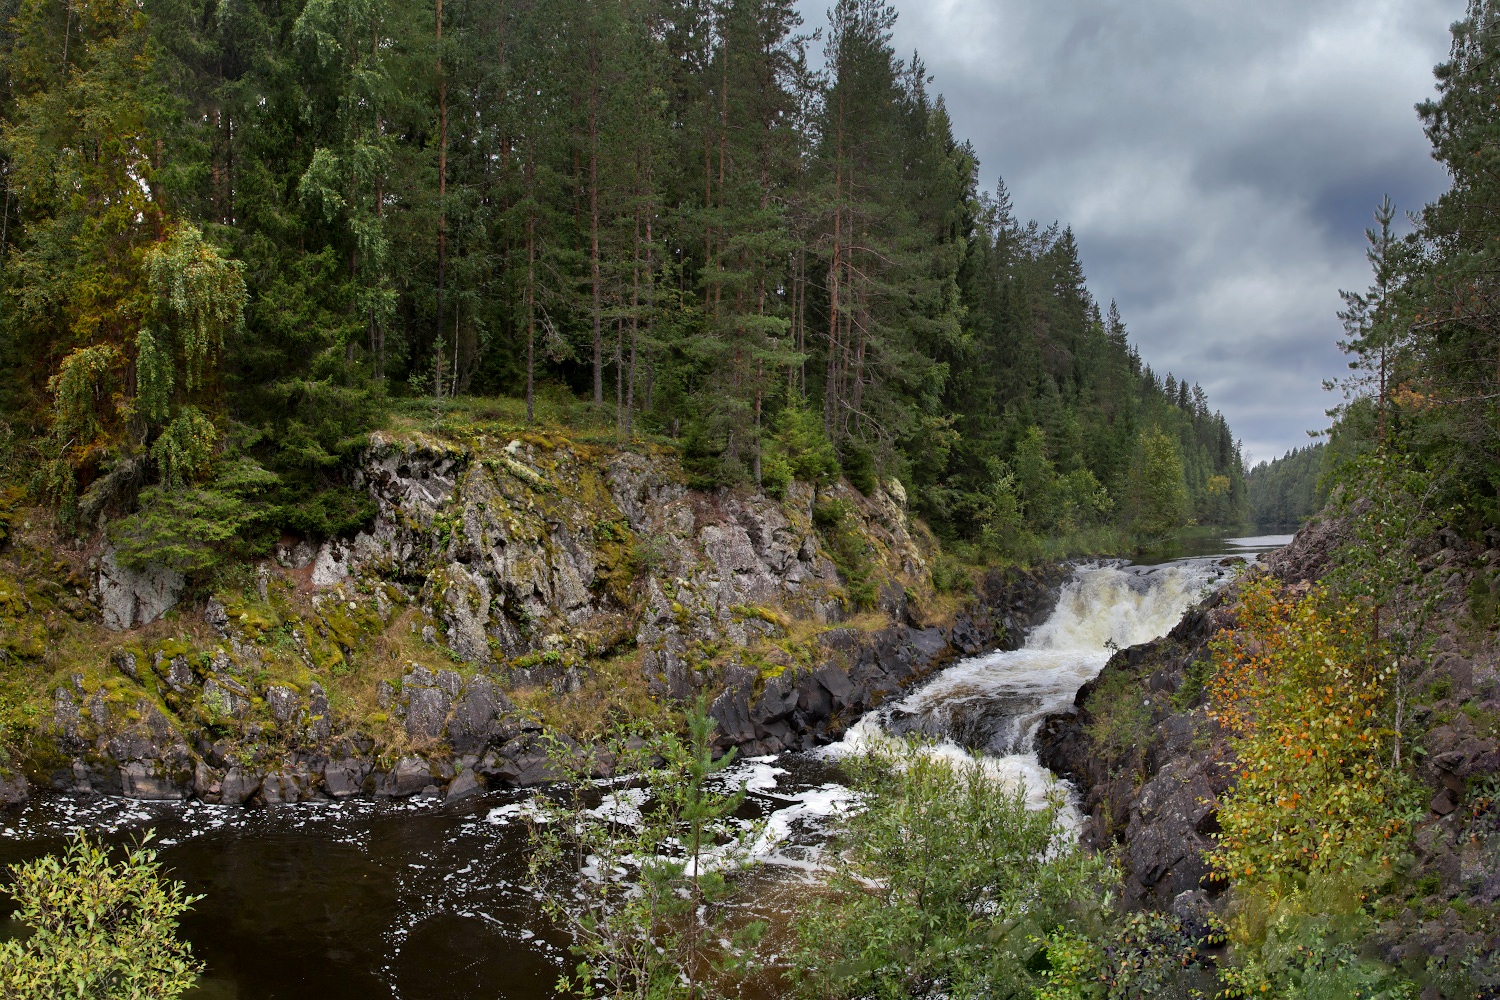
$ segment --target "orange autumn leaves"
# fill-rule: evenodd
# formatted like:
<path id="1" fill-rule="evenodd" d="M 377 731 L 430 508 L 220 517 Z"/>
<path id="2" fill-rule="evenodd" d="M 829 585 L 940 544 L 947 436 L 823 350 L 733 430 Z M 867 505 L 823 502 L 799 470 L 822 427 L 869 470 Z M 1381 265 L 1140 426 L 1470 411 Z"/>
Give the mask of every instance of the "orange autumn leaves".
<path id="1" fill-rule="evenodd" d="M 1239 762 L 1237 780 L 1220 805 L 1218 844 L 1210 859 L 1217 873 L 1233 879 L 1275 880 L 1300 873 L 1343 869 L 1389 860 L 1393 838 L 1405 828 L 1398 809 L 1404 777 L 1389 764 L 1391 735 L 1383 719 L 1389 651 L 1370 645 L 1368 626 L 1358 609 L 1339 604 L 1322 590 L 1296 595 L 1267 580 L 1249 582 L 1239 598 L 1237 627 L 1221 634 L 1212 645 L 1217 671 L 1210 683 L 1209 714 L 1228 732 Z"/>

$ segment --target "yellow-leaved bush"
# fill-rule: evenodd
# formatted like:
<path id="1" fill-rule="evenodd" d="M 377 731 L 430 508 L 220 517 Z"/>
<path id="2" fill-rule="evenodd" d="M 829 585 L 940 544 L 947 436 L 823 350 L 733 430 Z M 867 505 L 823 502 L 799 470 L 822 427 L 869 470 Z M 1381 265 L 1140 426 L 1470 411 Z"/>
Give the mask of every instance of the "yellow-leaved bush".
<path id="1" fill-rule="evenodd" d="M 1392 734 L 1382 718 L 1390 669 L 1388 651 L 1371 643 L 1368 627 L 1358 607 L 1340 603 L 1320 588 L 1298 595 L 1269 580 L 1256 580 L 1245 586 L 1238 601 L 1236 627 L 1221 634 L 1212 646 L 1217 670 L 1210 683 L 1209 714 L 1227 730 L 1239 762 L 1237 780 L 1220 804 L 1218 846 L 1209 859 L 1216 872 L 1230 879 L 1276 882 L 1310 872 L 1330 872 L 1390 862 L 1407 827 L 1402 802 L 1408 780 L 1392 764 Z"/>

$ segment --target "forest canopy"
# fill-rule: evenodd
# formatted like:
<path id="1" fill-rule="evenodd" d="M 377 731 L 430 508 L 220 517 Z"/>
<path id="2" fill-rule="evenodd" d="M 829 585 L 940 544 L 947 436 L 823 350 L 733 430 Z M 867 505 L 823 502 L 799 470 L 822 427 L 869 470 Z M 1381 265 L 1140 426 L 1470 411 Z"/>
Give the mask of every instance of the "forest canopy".
<path id="1" fill-rule="evenodd" d="M 1071 230 L 1018 219 L 1003 184 L 985 191 L 973 149 L 958 137 L 919 57 L 898 58 L 892 46 L 893 7 L 874 0 L 838 0 L 813 32 L 788 0 L 438 0 L 410 5 L 389 0 L 0 0 L 0 255 L 0 462 L 79 530 L 127 517 L 120 539 L 133 559 L 200 568 L 213 553 L 289 530 L 318 535 L 349 530 L 369 508 L 343 484 L 363 436 L 404 400 L 503 395 L 524 400 L 529 420 L 540 392 L 580 396 L 622 439 L 649 434 L 675 439 L 696 483 L 765 485 L 842 473 L 863 490 L 898 477 L 916 508 L 944 537 L 1002 543 L 1111 526 L 1155 536 L 1187 522 L 1238 524 L 1248 513 L 1239 446 L 1198 385 L 1153 371 L 1130 345 L 1120 313 L 1091 296 Z"/>

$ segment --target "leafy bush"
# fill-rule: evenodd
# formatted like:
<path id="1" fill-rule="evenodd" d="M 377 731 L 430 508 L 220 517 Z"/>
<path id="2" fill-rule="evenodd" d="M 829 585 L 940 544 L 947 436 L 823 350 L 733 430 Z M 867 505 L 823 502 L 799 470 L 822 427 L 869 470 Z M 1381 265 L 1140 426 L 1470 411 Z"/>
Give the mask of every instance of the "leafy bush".
<path id="1" fill-rule="evenodd" d="M 1040 980 L 1034 959 L 1042 930 L 1058 926 L 1074 909 L 1098 900 L 1098 881 L 1107 871 L 1102 860 L 1077 850 L 1059 825 L 1057 805 L 1029 811 L 1024 789 L 1000 786 L 979 759 L 954 762 L 909 742 L 873 750 L 847 765 L 862 807 L 841 817 L 830 857 L 834 870 L 794 919 L 799 949 L 793 964 L 802 991 L 816 997 L 945 995 L 952 997 L 1021 996 Z"/>
<path id="2" fill-rule="evenodd" d="M 1150 912 L 1133 912 L 1095 936 L 1059 930 L 1045 939 L 1047 967 L 1045 984 L 1036 991 L 1036 1000 L 1144 1000 L 1167 995 L 1183 976 L 1206 960 L 1200 951 L 1200 937 L 1173 915 Z M 1210 940 L 1219 941 L 1223 934 L 1215 921 L 1207 929 Z"/>
<path id="3" fill-rule="evenodd" d="M 1220 970 L 1226 998 L 1275 996 L 1296 1000 L 1405 1000 L 1416 996 L 1416 986 L 1399 972 L 1364 954 L 1363 942 L 1376 927 L 1368 900 L 1382 875 L 1378 866 L 1339 872 L 1312 874 L 1290 889 L 1255 889 L 1237 894 L 1231 937 L 1235 941 L 1234 964 Z"/>
<path id="4" fill-rule="evenodd" d="M 842 474 L 836 451 L 824 432 L 821 418 L 802 405 L 788 405 L 776 418 L 772 452 L 783 456 L 793 476 L 799 480 L 820 485 L 835 482 Z"/>
<path id="5" fill-rule="evenodd" d="M 1221 804 L 1219 844 L 1210 861 L 1222 876 L 1277 883 L 1308 872 L 1348 870 L 1373 862 L 1389 864 L 1408 825 L 1405 817 L 1409 780 L 1391 763 L 1392 735 L 1382 718 L 1389 669 L 1385 650 L 1369 648 L 1361 616 L 1318 590 L 1298 599 L 1263 579 L 1245 587 L 1237 607 L 1238 627 L 1221 634 L 1212 646 L 1218 670 L 1210 682 L 1210 714 L 1232 734 L 1232 746 L 1241 764 L 1237 782 Z"/>
<path id="6" fill-rule="evenodd" d="M 548 764 L 565 779 L 553 797 L 533 799 L 530 826 L 532 886 L 538 891 L 545 911 L 569 933 L 578 965 L 558 983 L 560 992 L 581 995 L 647 998 L 698 997 L 706 995 L 703 980 L 741 975 L 753 964 L 754 948 L 765 925 L 753 921 L 733 931 L 722 913 L 736 891 L 731 875 L 759 830 L 730 822 L 745 797 L 744 788 L 724 793 L 715 788 L 715 778 L 733 762 L 733 753 L 713 759 L 713 722 L 701 697 L 688 714 L 686 739 L 668 733 L 646 741 L 619 730 L 607 741 L 609 762 L 618 773 L 644 774 L 644 787 L 615 786 L 600 800 L 591 776 L 599 761 L 573 744 L 554 743 Z"/>
<path id="7" fill-rule="evenodd" d="M 61 857 L 51 856 L 11 867 L 12 884 L 5 889 L 20 907 L 14 917 L 31 929 L 30 937 L 0 942 L 0 999 L 31 1000 L 43 997 L 72 1000 L 172 1000 L 195 984 L 203 965 L 192 957 L 191 946 L 177 937 L 178 918 L 200 897 L 188 895 L 181 883 L 163 879 L 155 851 L 147 848 L 151 833 L 118 863 L 112 862 L 106 849 L 78 831 Z"/>
<path id="8" fill-rule="evenodd" d="M 1124 671 L 1110 671 L 1105 674 L 1089 695 L 1087 705 L 1091 718 L 1087 728 L 1088 734 L 1104 759 L 1117 762 L 1133 748 L 1144 745 L 1153 735 L 1151 707 L 1147 702 L 1148 694 L 1138 677 Z"/>

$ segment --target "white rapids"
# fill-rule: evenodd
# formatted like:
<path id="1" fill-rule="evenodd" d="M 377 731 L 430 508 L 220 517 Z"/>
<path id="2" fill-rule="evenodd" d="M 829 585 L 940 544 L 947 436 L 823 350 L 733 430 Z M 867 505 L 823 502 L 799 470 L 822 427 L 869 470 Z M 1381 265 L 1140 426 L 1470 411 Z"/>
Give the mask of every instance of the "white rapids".
<path id="1" fill-rule="evenodd" d="M 1166 635 L 1193 603 L 1229 580 L 1236 567 L 1220 565 L 1221 559 L 1203 558 L 1145 567 L 1113 563 L 1081 566 L 1063 588 L 1054 612 L 1028 635 L 1022 648 L 965 659 L 944 670 L 903 699 L 870 712 L 849 729 L 842 741 L 823 750 L 830 756 L 843 756 L 896 736 L 919 733 L 934 741 L 929 752 L 958 760 L 981 754 L 985 768 L 1000 782 L 1024 786 L 1029 805 L 1041 809 L 1061 783 L 1038 760 L 1032 742 L 1043 720 L 1071 706 L 1079 688 L 1098 674 L 1114 651 Z M 1077 824 L 1070 806 L 1063 817 L 1065 826 Z"/>

